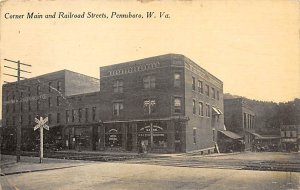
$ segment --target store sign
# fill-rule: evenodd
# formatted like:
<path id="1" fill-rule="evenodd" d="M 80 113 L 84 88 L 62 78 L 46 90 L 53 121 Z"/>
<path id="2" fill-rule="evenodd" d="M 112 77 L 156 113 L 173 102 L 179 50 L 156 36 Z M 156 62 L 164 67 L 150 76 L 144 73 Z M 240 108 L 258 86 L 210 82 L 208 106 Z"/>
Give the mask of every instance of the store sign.
<path id="1" fill-rule="evenodd" d="M 282 142 L 297 142 L 297 139 L 295 138 L 286 138 L 282 139 Z"/>

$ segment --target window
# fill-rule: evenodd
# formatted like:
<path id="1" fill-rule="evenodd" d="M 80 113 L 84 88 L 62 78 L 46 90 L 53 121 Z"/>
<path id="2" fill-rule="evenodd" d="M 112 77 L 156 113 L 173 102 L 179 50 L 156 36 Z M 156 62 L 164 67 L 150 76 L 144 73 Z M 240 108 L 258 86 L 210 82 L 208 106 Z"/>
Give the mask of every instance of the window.
<path id="1" fill-rule="evenodd" d="M 28 96 L 31 96 L 31 89 L 32 88 L 28 87 Z"/>
<path id="2" fill-rule="evenodd" d="M 48 92 L 51 92 L 52 90 L 52 85 L 51 87 L 52 83 L 50 81 L 48 84 Z"/>
<path id="3" fill-rule="evenodd" d="M 195 100 L 193 100 L 192 104 L 193 102 L 193 114 L 196 114 L 196 109 Z"/>
<path id="4" fill-rule="evenodd" d="M 48 97 L 48 106 L 50 109 L 52 105 L 51 102 L 51 97 Z"/>
<path id="5" fill-rule="evenodd" d="M 31 103 L 29 99 L 28 102 L 28 110 L 31 111 Z"/>
<path id="6" fill-rule="evenodd" d="M 195 77 L 192 77 L 192 90 L 195 90 Z"/>
<path id="7" fill-rule="evenodd" d="M 59 96 L 57 96 L 56 100 L 57 106 L 60 106 L 61 102 L 60 99 L 62 98 Z"/>
<path id="8" fill-rule="evenodd" d="M 181 98 L 174 98 L 174 112 L 177 113 L 181 113 Z"/>
<path id="9" fill-rule="evenodd" d="M 144 107 L 144 114 L 149 115 L 156 112 L 156 100 L 152 99 L 146 99 L 148 100 L 144 100 L 143 109 Z"/>
<path id="10" fill-rule="evenodd" d="M 201 102 L 199 102 L 199 114 L 200 116 L 204 116 L 203 105 L 203 103 Z"/>
<path id="11" fill-rule="evenodd" d="M 212 88 L 212 95 L 213 99 L 216 99 L 216 95 L 215 88 Z"/>
<path id="12" fill-rule="evenodd" d="M 15 126 L 15 119 L 16 121 L 15 117 L 12 117 L 12 125 Z"/>
<path id="13" fill-rule="evenodd" d="M 85 108 L 85 122 L 88 122 L 88 108 Z"/>
<path id="14" fill-rule="evenodd" d="M 219 100 L 219 91 L 217 91 L 217 100 Z"/>
<path id="15" fill-rule="evenodd" d="M 52 114 L 48 114 L 48 123 L 51 124 L 52 122 Z"/>
<path id="16" fill-rule="evenodd" d="M 206 85 L 205 93 L 208 97 L 210 93 L 209 85 Z"/>
<path id="17" fill-rule="evenodd" d="M 81 107 L 78 111 L 78 114 L 79 122 L 81 122 L 82 116 L 82 110 Z"/>
<path id="18" fill-rule="evenodd" d="M 209 104 L 206 104 L 206 117 L 210 117 L 210 108 Z"/>
<path id="19" fill-rule="evenodd" d="M 75 122 L 75 110 L 73 108 L 72 113 L 72 122 Z"/>
<path id="20" fill-rule="evenodd" d="M 57 113 L 57 123 L 60 123 L 60 113 Z"/>
<path id="21" fill-rule="evenodd" d="M 20 119 L 20 123 L 22 126 L 23 122 L 23 116 L 21 114 Z"/>
<path id="22" fill-rule="evenodd" d="M 61 81 L 57 81 L 57 90 L 60 91 L 61 91 Z"/>
<path id="23" fill-rule="evenodd" d="M 10 112 L 9 111 L 9 104 L 6 104 L 6 113 Z"/>
<path id="24" fill-rule="evenodd" d="M 193 128 L 193 143 L 196 144 L 196 128 Z"/>
<path id="25" fill-rule="evenodd" d="M 40 89 L 41 91 L 40 86 L 40 85 L 37 85 L 37 95 L 40 95 Z"/>
<path id="26" fill-rule="evenodd" d="M 95 121 L 96 119 L 96 107 L 93 107 L 92 110 L 92 120 Z"/>
<path id="27" fill-rule="evenodd" d="M 199 93 L 203 93 L 203 82 L 199 80 L 198 81 L 198 91 Z"/>
<path id="28" fill-rule="evenodd" d="M 123 91 L 123 80 L 118 80 L 114 81 L 113 87 L 114 89 L 114 93 L 122 93 Z"/>
<path id="29" fill-rule="evenodd" d="M 16 108 L 15 104 L 16 105 L 15 99 L 15 95 L 13 95 L 13 101 L 14 99 L 13 106 L 13 112 L 15 112 L 15 106 Z"/>
<path id="30" fill-rule="evenodd" d="M 40 108 L 40 100 L 37 100 L 37 110 L 41 109 Z"/>
<path id="31" fill-rule="evenodd" d="M 123 109 L 123 103 L 121 102 L 117 102 L 113 103 L 113 115 L 118 116 L 120 115 Z"/>
<path id="32" fill-rule="evenodd" d="M 244 115 L 244 126 L 242 127 L 247 128 L 247 116 L 245 112 Z"/>
<path id="33" fill-rule="evenodd" d="M 23 111 L 23 103 L 22 101 L 20 107 L 21 111 Z"/>
<path id="34" fill-rule="evenodd" d="M 147 76 L 143 78 L 143 82 L 144 86 L 145 89 L 154 88 L 155 88 L 155 84 L 156 80 L 155 76 Z"/>
<path id="35" fill-rule="evenodd" d="M 30 115 L 28 115 L 28 125 L 31 125 L 32 120 L 32 116 Z"/>
<path id="36" fill-rule="evenodd" d="M 70 118 L 69 114 L 69 110 L 66 110 L 66 123 L 69 123 L 70 119 L 69 116 Z"/>
<path id="37" fill-rule="evenodd" d="M 180 87 L 181 85 L 181 77 L 180 73 L 175 73 L 174 76 L 174 87 Z"/>

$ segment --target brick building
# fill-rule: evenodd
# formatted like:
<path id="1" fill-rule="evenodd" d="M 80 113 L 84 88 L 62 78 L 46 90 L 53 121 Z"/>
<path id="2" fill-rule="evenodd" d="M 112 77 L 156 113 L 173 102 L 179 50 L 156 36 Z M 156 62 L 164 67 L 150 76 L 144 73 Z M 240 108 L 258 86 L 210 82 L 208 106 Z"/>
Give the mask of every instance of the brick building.
<path id="1" fill-rule="evenodd" d="M 45 131 L 45 144 L 59 144 L 63 145 L 64 129 L 66 126 L 65 120 L 66 116 L 66 109 L 72 110 L 76 104 L 68 100 L 70 95 L 71 96 L 82 93 L 90 93 L 99 91 L 99 80 L 85 75 L 66 70 L 63 70 L 51 73 L 20 81 L 20 92 L 17 91 L 16 82 L 3 85 L 2 90 L 3 93 L 2 98 L 3 135 L 4 139 L 1 147 L 5 150 L 10 150 L 15 148 L 16 136 L 16 128 L 18 124 L 21 124 L 22 138 L 22 149 L 28 150 L 33 149 L 38 142 L 38 131 L 33 132 L 33 126 L 35 125 L 34 118 L 38 116 L 44 117 L 48 116 L 49 120 L 49 125 L 51 129 L 49 132 Z"/>
<path id="2" fill-rule="evenodd" d="M 118 149 L 132 151 L 137 151 L 142 142 L 146 145 L 149 151 L 154 152 L 184 152 L 196 150 L 202 150 L 208 152 L 214 151 L 217 135 L 215 131 L 223 127 L 224 123 L 223 110 L 223 83 L 217 78 L 183 55 L 173 54 L 159 56 L 102 67 L 100 69 L 100 82 L 101 102 L 100 116 L 104 126 L 100 129 L 102 136 L 100 145 L 102 149 L 111 150 Z"/>
<path id="3" fill-rule="evenodd" d="M 281 125 L 280 128 L 281 139 L 280 140 L 281 147 L 283 151 L 299 151 L 300 149 L 300 125 Z"/>
<path id="4" fill-rule="evenodd" d="M 225 125 L 227 130 L 238 134 L 239 135 L 243 137 L 244 142 L 245 150 L 247 150 L 251 149 L 253 142 L 254 144 L 255 134 L 255 114 L 250 107 L 243 98 L 236 98 L 232 99 L 224 99 L 224 115 Z"/>

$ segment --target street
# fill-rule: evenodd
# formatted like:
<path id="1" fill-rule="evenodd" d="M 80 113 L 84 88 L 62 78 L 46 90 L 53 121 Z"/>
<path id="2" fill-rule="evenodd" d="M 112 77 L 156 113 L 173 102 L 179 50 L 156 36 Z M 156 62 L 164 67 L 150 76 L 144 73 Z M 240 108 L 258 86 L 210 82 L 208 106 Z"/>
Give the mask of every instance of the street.
<path id="1" fill-rule="evenodd" d="M 10 165 L 2 170 L 6 175 L 0 177 L 1 185 L 3 190 L 10 189 L 30 190 L 41 189 L 49 190 L 56 189 L 107 189 L 111 190 L 118 189 L 202 189 L 271 189 L 300 189 L 300 173 L 287 171 L 263 171 L 264 167 L 259 168 L 260 171 L 255 171 L 248 168 L 244 169 L 245 165 L 253 163 L 263 165 L 271 163 L 286 167 L 286 163 L 294 163 L 293 167 L 299 167 L 299 153 L 259 153 L 245 152 L 247 153 L 211 155 L 202 156 L 198 155 L 187 155 L 187 154 L 171 156 L 157 156 L 133 159 L 115 162 L 99 162 L 79 160 L 45 159 L 44 163 L 40 165 L 37 157 L 22 157 L 22 162 L 18 164 Z M 14 170 L 21 171 L 23 168 L 23 172 L 17 173 L 13 173 Z M 4 156 L 3 159 L 9 159 L 9 156 Z"/>

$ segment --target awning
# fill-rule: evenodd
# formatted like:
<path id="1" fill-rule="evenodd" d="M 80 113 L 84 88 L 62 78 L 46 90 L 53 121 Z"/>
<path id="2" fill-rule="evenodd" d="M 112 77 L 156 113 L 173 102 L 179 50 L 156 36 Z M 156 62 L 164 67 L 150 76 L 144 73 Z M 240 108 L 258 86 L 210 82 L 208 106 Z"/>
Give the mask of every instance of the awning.
<path id="1" fill-rule="evenodd" d="M 241 139 L 243 138 L 239 135 L 230 131 L 227 131 L 217 130 L 226 136 L 232 139 Z"/>
<path id="2" fill-rule="evenodd" d="M 255 136 L 255 139 L 260 139 L 264 140 L 271 139 L 269 140 L 274 139 L 280 139 L 280 136 L 268 135 L 264 135 L 264 136 L 254 132 L 248 131 L 247 132 Z"/>
<path id="3" fill-rule="evenodd" d="M 212 107 L 212 109 L 213 113 L 211 114 L 216 115 L 221 115 L 223 113 L 220 113 L 218 109 L 214 107 Z"/>

